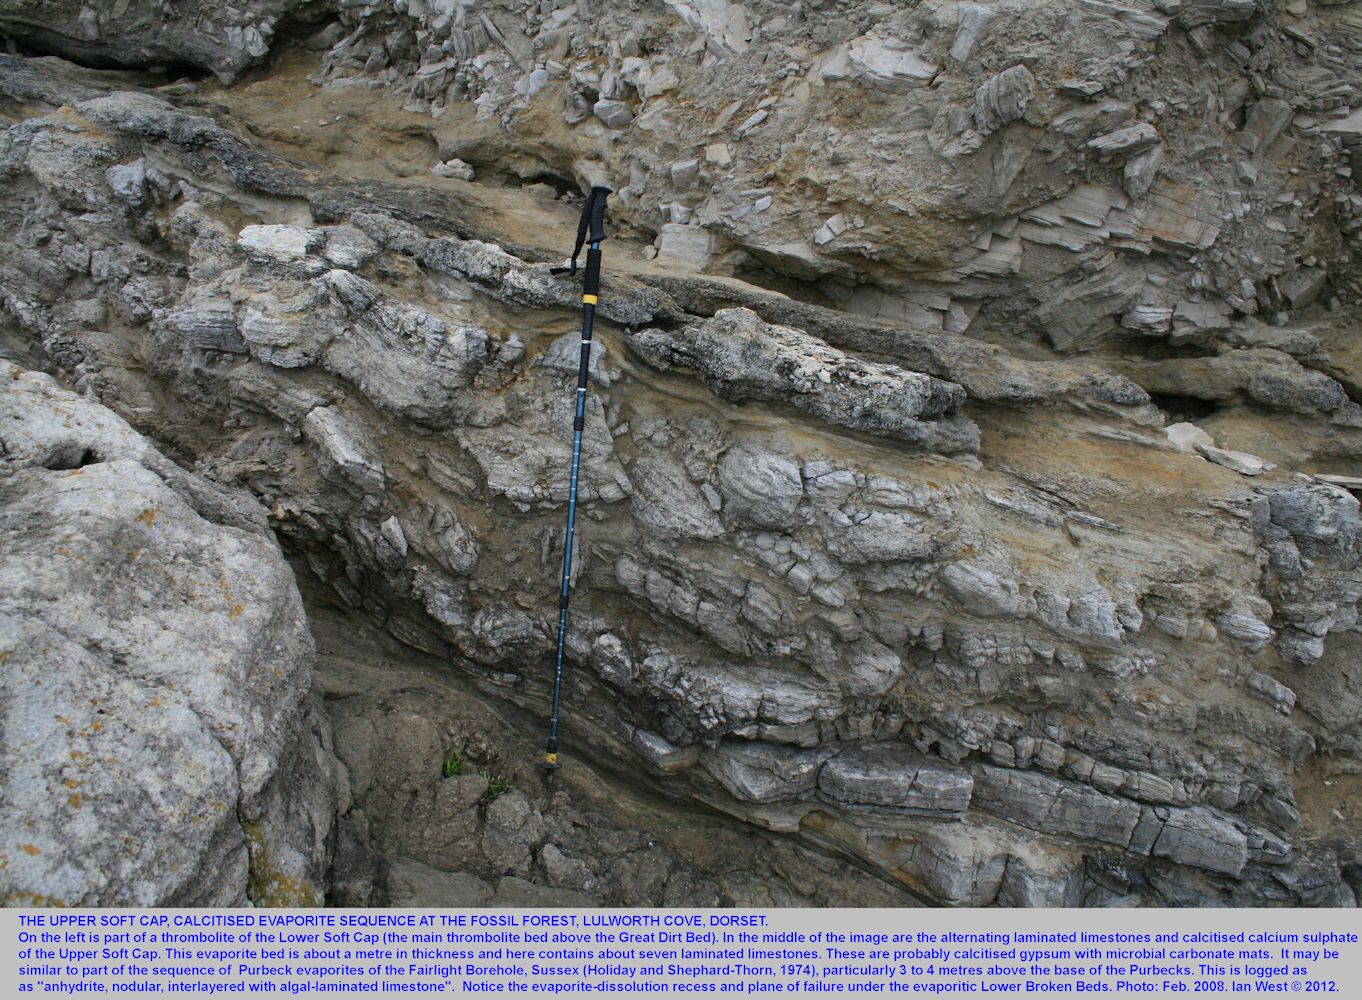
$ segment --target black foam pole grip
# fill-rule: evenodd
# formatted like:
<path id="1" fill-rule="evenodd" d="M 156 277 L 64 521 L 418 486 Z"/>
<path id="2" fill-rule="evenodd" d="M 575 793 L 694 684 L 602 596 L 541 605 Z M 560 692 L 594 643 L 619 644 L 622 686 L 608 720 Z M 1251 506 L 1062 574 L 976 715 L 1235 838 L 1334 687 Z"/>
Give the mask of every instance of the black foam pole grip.
<path id="1" fill-rule="evenodd" d="M 604 216 L 607 197 L 611 192 L 610 188 L 598 185 L 592 187 L 590 197 L 589 242 L 595 243 L 605 239 L 604 228 Z"/>
<path id="2" fill-rule="evenodd" d="M 587 295 L 599 295 L 601 263 L 602 255 L 599 249 L 592 248 L 588 250 L 583 283 L 583 293 Z"/>

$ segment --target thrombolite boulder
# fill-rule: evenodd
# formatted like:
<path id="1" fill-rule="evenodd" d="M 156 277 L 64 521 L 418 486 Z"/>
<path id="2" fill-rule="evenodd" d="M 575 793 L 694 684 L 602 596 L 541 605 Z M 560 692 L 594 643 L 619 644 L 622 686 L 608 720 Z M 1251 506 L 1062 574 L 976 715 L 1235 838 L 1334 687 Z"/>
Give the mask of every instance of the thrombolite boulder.
<path id="1" fill-rule="evenodd" d="M 821 865 L 848 858 L 899 900 L 957 904 L 1339 903 L 1352 901 L 1360 849 L 1346 800 L 1357 779 L 1357 502 L 1343 485 L 1362 448 L 1356 386 L 1358 196 L 1354 190 L 1357 5 L 1310 6 L 1301 16 L 1251 3 L 788 5 L 753 2 L 716 20 L 667 5 L 490 4 L 346 6 L 324 57 L 293 53 L 236 88 L 184 81 L 158 90 L 49 61 L 5 59 L 0 345 L 94 394 L 213 475 L 262 499 L 284 544 L 345 608 L 457 671 L 528 731 L 544 708 L 570 433 L 576 287 L 547 273 L 573 234 L 576 182 L 600 175 L 616 186 L 588 414 L 564 758 L 603 761 L 602 779 L 686 809 L 712 809 Z M 389 850 L 406 886 L 427 866 L 466 874 L 449 891 L 491 894 L 502 871 L 608 900 L 753 900 L 738 884 L 635 850 L 617 864 L 602 840 L 571 842 L 532 795 L 484 803 L 477 776 L 440 776 L 441 709 L 417 698 L 395 713 L 349 688 L 330 705 L 366 818 L 345 827 L 354 858 Z M 790 862 L 820 903 L 854 898 Z M 375 768 L 374 741 L 401 748 L 408 767 Z M 456 157 L 473 166 L 473 180 L 431 171 Z M 376 899 L 363 870 L 346 899 Z"/>
<path id="2" fill-rule="evenodd" d="M 7 817 L 0 835 L 0 896 L 7 905 L 156 905 L 319 904 L 325 895 L 336 814 L 348 796 L 344 772 L 330 751 L 330 726 L 309 697 L 314 655 L 296 586 L 254 500 L 179 469 L 112 412 L 58 387 L 50 377 L 0 361 L 0 728 L 0 811 Z"/>

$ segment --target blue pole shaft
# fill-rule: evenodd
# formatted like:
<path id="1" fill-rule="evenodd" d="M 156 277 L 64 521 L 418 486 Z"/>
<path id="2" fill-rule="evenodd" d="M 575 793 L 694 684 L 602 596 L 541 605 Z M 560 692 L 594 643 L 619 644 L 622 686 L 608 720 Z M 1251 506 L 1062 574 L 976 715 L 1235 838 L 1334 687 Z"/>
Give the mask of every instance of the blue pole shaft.
<path id="1" fill-rule="evenodd" d="M 547 763 L 551 766 L 556 765 L 561 698 L 575 529 L 575 519 L 578 494 L 582 441 L 595 305 L 584 301 L 578 381 L 576 392 L 571 469 L 559 603 L 559 613 L 549 737 L 547 743 Z M 592 242 L 589 250 L 599 251 L 599 244 Z"/>

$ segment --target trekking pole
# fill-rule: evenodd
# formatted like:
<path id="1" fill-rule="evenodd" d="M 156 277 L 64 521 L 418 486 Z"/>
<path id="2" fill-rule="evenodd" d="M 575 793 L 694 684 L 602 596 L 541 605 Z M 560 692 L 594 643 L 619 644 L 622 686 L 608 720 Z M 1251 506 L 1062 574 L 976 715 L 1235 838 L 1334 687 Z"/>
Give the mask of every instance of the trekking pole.
<path id="1" fill-rule="evenodd" d="M 576 507 L 594 314 L 599 298 L 599 284 L 601 260 L 600 242 L 605 239 L 603 224 L 606 200 L 612 189 L 602 186 L 592 186 L 582 213 L 572 257 L 567 267 L 551 269 L 554 274 L 575 274 L 578 268 L 577 260 L 584 243 L 588 244 L 582 295 L 583 311 L 580 357 L 576 393 L 570 482 L 559 605 L 559 616 L 549 732 L 543 766 L 551 771 L 558 768 L 558 732 L 570 589 Z"/>

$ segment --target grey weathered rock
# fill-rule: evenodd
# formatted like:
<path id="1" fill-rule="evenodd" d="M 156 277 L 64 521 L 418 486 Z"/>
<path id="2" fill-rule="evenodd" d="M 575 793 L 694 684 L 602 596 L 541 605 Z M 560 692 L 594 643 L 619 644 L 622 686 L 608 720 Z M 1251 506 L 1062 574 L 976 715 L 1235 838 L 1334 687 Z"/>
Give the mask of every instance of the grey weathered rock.
<path id="1" fill-rule="evenodd" d="M 740 446 L 729 451 L 718 466 L 718 480 L 726 511 L 744 518 L 761 527 L 782 528 L 789 525 L 803 496 L 803 485 L 798 467 L 790 458 L 754 446 Z"/>
<path id="2" fill-rule="evenodd" d="M 1132 200 L 1137 200 L 1145 196 L 1153 186 L 1162 163 L 1164 154 L 1164 147 L 1161 143 L 1153 146 L 1130 157 L 1124 165 L 1122 185 L 1125 192 Z"/>
<path id="3" fill-rule="evenodd" d="M 1176 8 L 1178 21 L 1185 26 L 1192 27 L 1208 23 L 1234 23 L 1248 20 L 1266 11 L 1269 6 L 1262 0 L 1187 0 Z"/>
<path id="4" fill-rule="evenodd" d="M 580 366 L 581 344 L 581 333 L 571 333 L 554 340 L 540 360 L 540 364 L 544 367 L 575 376 Z M 608 349 L 603 342 L 593 340 L 589 350 L 588 365 L 588 375 L 593 381 L 604 386 L 609 386 L 611 380 L 610 376 L 603 366 Z"/>
<path id="5" fill-rule="evenodd" d="M 489 360 L 491 342 L 486 330 L 474 325 L 456 325 L 413 305 L 391 302 L 376 286 L 346 270 L 328 271 L 324 280 L 334 300 L 341 305 L 346 328 L 326 348 L 322 357 L 327 366 L 355 384 L 373 401 L 420 423 L 440 424 L 459 411 L 461 394 Z"/>
<path id="6" fill-rule="evenodd" d="M 733 795 L 746 801 L 763 803 L 803 798 L 813 791 L 817 782 L 820 767 L 830 754 L 829 750 L 801 750 L 767 744 L 729 741 L 706 753 L 702 759 L 703 766 Z"/>
<path id="7" fill-rule="evenodd" d="M 187 64 L 210 70 L 226 82 L 266 56 L 278 23 L 300 12 L 306 0 L 259 0 L 244 8 L 194 0 L 165 11 L 158 5 L 104 1 L 77 3 L 72 0 L 38 3 L 33 0 L 8 0 L 0 6 L 0 29 L 43 50 L 61 54 L 79 62 L 101 65 Z"/>
<path id="8" fill-rule="evenodd" d="M 1300 542 L 1342 546 L 1349 546 L 1357 536 L 1359 523 L 1359 500 L 1347 491 L 1327 484 L 1306 484 L 1296 486 L 1275 488 L 1264 491 L 1269 501 L 1272 522 L 1280 526 Z"/>
<path id="9" fill-rule="evenodd" d="M 307 714 L 313 653 L 296 587 L 276 544 L 258 525 L 230 515 L 243 500 L 178 470 L 116 415 L 57 387 L 50 378 L 0 361 L 0 424 L 5 445 L 0 462 L 0 645 L 4 653 L 4 784 L 0 790 L 7 814 L 20 819 L 6 826 L 1 894 L 12 905 L 239 905 L 248 898 L 265 905 L 319 905 L 341 790 L 326 723 Z"/>
<path id="10" fill-rule="evenodd" d="M 673 332 L 650 328 L 629 335 L 629 346 L 652 365 L 667 370 L 679 368 L 696 371 L 716 394 L 733 401 L 752 399 L 787 402 L 828 422 L 889 437 L 947 454 L 976 449 L 978 432 L 971 422 L 956 414 L 965 397 L 961 387 L 891 366 L 861 362 L 797 330 L 765 324 L 748 309 L 719 311 L 711 320 Z"/>
<path id="11" fill-rule="evenodd" d="M 129 164 L 121 164 L 108 168 L 105 172 L 106 180 L 116 196 L 134 207 L 141 206 L 146 197 L 147 175 L 145 158 L 140 158 Z"/>
<path id="12" fill-rule="evenodd" d="M 401 908 L 450 908 L 487 906 L 493 898 L 493 889 L 485 881 L 466 873 L 442 871 L 409 859 L 399 859 L 390 866 L 388 878 L 389 905 Z"/>
<path id="13" fill-rule="evenodd" d="M 981 133 L 988 134 L 1009 123 L 1022 118 L 1036 94 L 1036 81 L 1030 71 L 1021 64 L 1009 68 L 985 81 L 974 94 L 974 125 Z"/>
<path id="14" fill-rule="evenodd" d="M 922 755 L 905 746 L 892 744 L 868 744 L 844 750 L 832 757 L 818 772 L 818 788 L 821 794 L 848 807 L 936 817 L 958 818 L 969 805 L 974 783 L 969 774 L 936 758 Z"/>
<path id="15" fill-rule="evenodd" d="M 432 169 L 432 173 L 439 177 L 452 178 L 470 182 L 475 179 L 476 171 L 471 165 L 458 158 L 453 159 L 436 164 Z"/>
<path id="16" fill-rule="evenodd" d="M 700 227 L 671 222 L 663 225 L 659 235 L 657 251 L 659 258 L 696 270 L 702 270 L 711 262 L 715 248 L 715 240 L 711 233 Z"/>
<path id="17" fill-rule="evenodd" d="M 695 159 L 674 162 L 670 168 L 670 174 L 673 185 L 679 189 L 690 186 L 697 178 L 699 171 L 699 161 Z"/>
<path id="18" fill-rule="evenodd" d="M 1256 456 L 1243 452 L 1197 444 L 1194 449 L 1204 457 L 1213 462 L 1245 476 L 1256 476 L 1268 471 L 1273 465 Z"/>
<path id="19" fill-rule="evenodd" d="M 360 490 L 373 493 L 381 492 L 385 484 L 384 467 L 375 447 L 358 427 L 334 407 L 317 407 L 308 413 L 304 421 L 303 431 L 317 446 L 321 453 L 338 473 Z"/>
<path id="20" fill-rule="evenodd" d="M 944 567 L 941 572 L 941 580 L 949 591 L 969 612 L 987 617 L 1009 617 L 1017 614 L 1021 606 L 1020 596 L 1016 583 L 1005 575 L 1001 576 L 993 567 L 976 562 L 957 562 Z"/>
<path id="21" fill-rule="evenodd" d="M 924 85 L 936 75 L 938 67 L 922 57 L 910 44 L 902 39 L 872 31 L 851 41 L 840 57 L 824 65 L 822 72 L 823 78 L 833 80 L 855 78 L 872 87 L 899 93 Z"/>
<path id="22" fill-rule="evenodd" d="M 1166 857 L 1179 863 L 1235 875 L 1242 871 L 1248 859 L 1247 840 L 1244 833 L 1226 819 L 1205 808 L 1199 808 L 1173 810 L 1150 851 L 1154 856 Z"/>
<path id="23" fill-rule="evenodd" d="M 1214 446 L 1214 441 L 1210 434 L 1190 422 L 1179 422 L 1168 425 L 1165 429 L 1165 433 L 1169 440 L 1177 450 L 1187 453 L 1195 453 L 1199 446 Z"/>
<path id="24" fill-rule="evenodd" d="M 1141 820 L 1142 812 L 1140 805 L 1129 800 L 1107 795 L 1085 786 L 1069 784 L 1040 773 L 982 766 L 974 771 L 974 804 L 1001 817 L 1044 832 L 1076 836 L 1125 847 L 1131 844 Z"/>
<path id="25" fill-rule="evenodd" d="M 633 119 L 633 114 L 628 104 L 622 101 L 603 99 L 595 103 L 592 110 L 596 117 L 612 129 L 625 128 Z"/>
<path id="26" fill-rule="evenodd" d="M 1216 618 L 1217 627 L 1224 633 L 1247 644 L 1256 651 L 1264 646 L 1273 637 L 1273 631 L 1266 623 L 1251 615 L 1227 612 Z"/>
<path id="27" fill-rule="evenodd" d="M 249 351 L 247 336 L 239 329 L 235 310 L 230 302 L 219 298 L 209 298 L 186 304 L 163 312 L 157 319 L 158 326 L 173 331 L 186 342 L 199 349 L 245 354 Z M 258 327 L 247 326 L 246 330 L 256 334 Z"/>
<path id="28" fill-rule="evenodd" d="M 1092 139 L 1087 146 L 1100 155 L 1128 156 L 1153 147 L 1159 140 L 1158 131 L 1147 122 L 1141 122 Z"/>
<path id="29" fill-rule="evenodd" d="M 254 225 L 245 227 L 239 235 L 238 244 L 250 258 L 266 263 L 287 264 L 303 260 L 308 256 L 310 249 L 319 243 L 319 233 L 299 226 L 287 225 Z"/>
<path id="30" fill-rule="evenodd" d="M 1265 98 L 1256 102 L 1249 111 L 1243 128 L 1237 137 L 1239 143 L 1249 154 L 1259 154 L 1265 152 L 1281 134 L 1293 117 L 1293 110 L 1288 103 L 1274 98 Z"/>
<path id="31" fill-rule="evenodd" d="M 487 807 L 485 828 L 482 837 L 482 849 L 494 868 L 508 874 L 512 872 L 523 875 L 528 873 L 532 852 L 539 844 L 545 833 L 543 820 L 533 809 L 523 792 L 514 790 L 498 797 Z"/>
<path id="32" fill-rule="evenodd" d="M 974 3 L 960 3 L 958 10 L 959 25 L 950 50 L 951 58 L 963 63 L 968 61 L 993 15 L 989 7 Z"/>
<path id="33" fill-rule="evenodd" d="M 630 472 L 634 495 L 631 504 L 635 516 L 661 534 L 669 536 L 714 539 L 723 535 L 723 526 L 695 484 L 691 483 L 681 466 L 664 454 L 652 454 L 638 458 Z"/>

